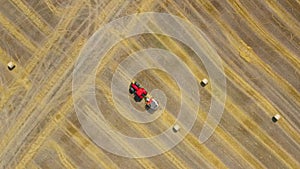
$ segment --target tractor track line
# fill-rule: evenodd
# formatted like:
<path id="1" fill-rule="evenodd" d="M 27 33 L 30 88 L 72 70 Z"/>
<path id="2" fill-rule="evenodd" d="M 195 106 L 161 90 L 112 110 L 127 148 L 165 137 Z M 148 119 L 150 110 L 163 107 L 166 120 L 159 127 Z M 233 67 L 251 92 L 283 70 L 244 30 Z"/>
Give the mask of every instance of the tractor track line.
<path id="1" fill-rule="evenodd" d="M 67 111 L 65 110 L 72 108 L 72 102 L 68 102 L 70 103 L 64 105 L 53 119 L 50 122 L 47 126 L 38 136 L 35 141 L 30 147 L 27 151 L 25 156 L 20 160 L 16 167 L 16 169 L 21 169 L 26 168 L 26 166 L 32 159 L 35 156 L 42 144 L 43 143 L 44 143 L 47 138 L 57 126 L 60 122 L 64 120 L 65 119 L 61 117 L 64 117 L 67 113 Z"/>
<path id="2" fill-rule="evenodd" d="M 281 80 L 284 79 L 284 78 L 276 73 L 277 72 L 272 71 L 272 68 L 267 64 L 251 49 L 249 52 L 250 55 L 251 53 L 251 58 L 253 58 L 255 63 L 260 66 L 260 68 L 264 70 L 264 72 L 270 75 L 273 80 L 274 81 L 281 87 L 289 94 L 289 97 L 294 97 L 295 99 L 295 103 L 300 106 L 300 93 L 289 83 L 285 80 Z M 240 43 L 241 41 L 243 45 L 247 46 L 247 44 L 241 40 Z M 232 40 L 232 42 L 233 44 L 235 40 Z M 281 99 L 285 100 L 287 99 L 283 98 Z M 234 37 L 235 39 L 238 37 Z M 229 38 L 230 40 L 233 38 Z"/>
<path id="3" fill-rule="evenodd" d="M 14 37 L 26 47 L 29 51 L 34 52 L 38 50 L 38 47 L 29 40 L 31 38 L 26 37 L 21 30 L 10 21 L 0 12 L 0 22 L 3 27 L 10 33 L 11 33 L 13 37 Z"/>
<path id="4" fill-rule="evenodd" d="M 27 67 L 25 67 L 26 76 L 28 76 L 28 74 L 30 74 L 34 67 L 40 60 L 41 56 L 46 55 L 46 54 L 51 48 L 51 47 L 56 44 L 54 42 L 60 38 L 59 32 L 67 27 L 70 23 L 73 17 L 65 17 L 67 18 L 71 18 L 64 21 L 63 21 L 59 27 L 52 35 L 49 41 L 44 45 L 37 55 L 38 56 L 34 56 L 34 59 L 31 60 L 30 63 L 27 64 Z M 72 16 L 79 11 L 79 8 L 74 8 L 70 10 L 68 14 L 72 13 L 71 14 L 71 16 Z M 11 94 L 11 96 L 6 99 L 2 101 L 2 104 L 0 104 L 0 108 L 3 107 L 8 100 L 13 94 Z M 24 77 L 20 77 L 23 79 L 25 79 L 25 74 Z M 81 3 L 77 6 L 81 6 L 82 3 Z M 78 1 L 81 2 L 83 1 Z"/>
<path id="5" fill-rule="evenodd" d="M 66 154 L 62 148 L 61 149 L 60 145 L 55 142 L 51 140 L 46 142 L 48 143 L 47 146 L 50 146 L 48 147 L 53 148 L 57 153 L 59 159 L 61 163 L 65 168 L 70 169 L 74 169 L 76 168 L 72 161 Z"/>
<path id="6" fill-rule="evenodd" d="M 52 28 L 42 19 L 41 18 L 34 10 L 29 7 L 29 5 L 26 5 L 26 2 L 22 2 L 21 0 L 9 0 L 18 8 L 36 25 L 38 29 L 45 33 L 47 35 L 48 35 L 52 32 Z"/>
<path id="7" fill-rule="evenodd" d="M 32 161 L 25 167 L 32 169 L 42 169 L 33 161 Z"/>
<path id="8" fill-rule="evenodd" d="M 145 166 L 144 165 L 144 167 L 145 167 Z"/>
<path id="9" fill-rule="evenodd" d="M 30 63 L 26 64 L 28 65 L 32 65 L 28 67 L 27 65 L 27 71 L 26 69 L 22 71 L 27 72 L 31 72 L 36 64 L 37 62 L 41 62 L 39 61 L 43 59 L 39 59 L 39 57 L 37 58 L 36 56 L 34 60 L 33 58 Z M 4 95 L 6 96 L 4 100 L 2 97 L 0 104 L 0 108 L 2 108 L 11 96 L 13 96 L 13 93 L 12 92 L 8 92 L 8 95 Z M 60 33 L 63 32 L 63 30 L 62 32 L 63 28 L 59 28 L 57 33 L 60 32 Z M 28 81 L 25 77 L 27 77 L 29 73 L 26 73 L 26 76 L 22 76 L 23 81 L 25 78 Z M 114 6 L 110 6 L 112 7 L 109 9 L 113 9 Z M 96 18 L 98 21 L 101 16 L 102 17 L 101 15 L 100 17 L 98 18 Z M 111 3 L 107 3 L 112 5 L 114 5 Z M 52 46 L 49 46 L 49 50 L 51 47 Z M 115 10 L 111 10 L 111 12 L 113 11 Z M 17 85 L 19 84 L 14 84 Z M 53 45 L 55 45 L 54 43 Z M 44 53 L 46 53 L 45 51 Z"/>
<path id="10" fill-rule="evenodd" d="M 0 148 L 1 150 L 5 150 L 10 145 L 11 141 L 18 132 L 30 117 L 33 117 L 32 110 L 33 112 L 37 105 L 41 105 L 40 103 L 50 90 L 50 89 L 55 87 L 55 83 L 57 87 L 57 83 L 61 77 L 65 74 L 66 70 L 70 69 L 73 59 L 72 57 L 76 57 L 74 56 L 73 56 L 71 57 L 66 58 L 64 63 L 55 73 L 54 72 L 52 77 L 47 84 L 32 100 L 25 108 L 24 106 L 24 111 L 17 120 L 15 124 L 5 135 L 1 143 L 0 144 Z M 76 43 L 77 42 L 73 43 L 80 46 L 82 44 L 81 39 Z M 0 156 L 2 156 L 5 151 L 1 151 Z M 78 48 L 74 50 L 78 50 Z"/>
<path id="11" fill-rule="evenodd" d="M 281 86 L 290 93 L 292 97 L 296 97 L 295 101 L 296 100 L 299 100 L 300 102 L 300 95 L 298 91 L 291 85 L 286 81 L 282 80 L 280 80 L 284 78 L 282 77 L 275 72 L 272 72 L 272 68 L 268 65 L 258 56 L 253 52 L 253 55 L 254 53 L 256 63 L 258 63 L 277 83 L 281 85 L 278 86 Z M 227 32 L 224 32 L 224 35 L 226 35 L 226 33 L 228 33 L 232 36 L 227 36 L 230 41 L 233 44 L 230 46 L 235 47 L 239 52 L 239 47 L 238 49 L 239 43 L 236 42 L 242 42 L 242 44 L 246 44 L 236 33 L 220 20 L 218 16 L 215 16 L 217 20 L 220 24 Z M 195 10 L 189 3 L 189 8 L 194 10 L 192 11 L 196 11 Z M 210 9 L 214 9 L 214 7 L 212 5 L 208 8 Z M 206 3 L 206 5 L 209 5 L 209 3 Z M 298 104 L 299 106 L 299 102 L 297 102 Z M 184 16 L 183 13 L 182 15 Z"/>
<path id="12" fill-rule="evenodd" d="M 263 145 L 270 151 L 275 153 L 274 155 L 287 166 L 291 168 L 297 168 L 298 165 L 299 167 L 299 162 L 292 157 L 283 149 L 281 147 L 277 142 L 273 141 L 273 139 L 254 122 L 245 114 L 241 113 L 237 116 L 236 113 L 241 112 L 243 111 L 236 106 L 237 105 L 231 104 L 232 100 L 228 97 L 228 109 L 227 111 L 231 113 L 232 117 L 234 117 L 238 122 L 244 126 L 246 126 L 246 130 L 250 132 L 252 135 L 256 137 L 256 139 L 262 141 Z"/>
<path id="13" fill-rule="evenodd" d="M 63 15 L 64 10 L 58 7 L 57 7 L 53 4 L 51 0 L 44 0 L 45 4 L 48 6 L 49 10 L 57 16 L 59 16 Z"/>
<path id="14" fill-rule="evenodd" d="M 27 65 L 25 69 L 28 73 L 31 73 L 34 68 L 37 64 L 40 59 L 41 58 L 47 54 L 54 45 L 55 47 L 55 42 L 59 40 L 60 38 L 64 36 L 65 35 L 61 33 L 62 30 L 66 30 L 68 26 L 72 23 L 72 21 L 76 16 L 84 3 L 84 1 L 78 0 L 73 6 L 66 14 L 67 15 L 62 17 L 67 19 L 60 21 L 60 22 L 57 28 L 55 28 L 55 31 L 51 34 L 46 43 L 42 46 L 40 50 L 34 54 L 34 59 L 28 64 Z"/>
<path id="15" fill-rule="evenodd" d="M 283 159 L 288 160 L 288 164 L 294 164 L 295 167 L 296 165 L 297 167 L 296 162 L 297 161 L 291 160 L 294 158 L 288 158 L 290 157 L 286 151 L 279 149 L 279 152 L 275 152 L 277 153 L 273 154 L 280 158 L 278 159 Z M 268 147 L 269 150 L 271 150 L 271 152 L 274 152 L 271 147 L 272 147 L 271 145 L 276 145 L 278 147 L 280 147 L 277 143 L 272 141 L 272 139 L 268 137 L 267 133 L 262 130 L 262 131 L 259 132 L 264 133 L 265 136 L 264 139 L 262 143 L 265 143 L 266 147 Z M 236 114 L 240 114 L 237 112 L 243 112 L 240 110 L 233 114 L 233 117 L 237 118 L 235 119 L 238 121 L 242 124 L 243 120 L 240 119 L 235 116 Z M 251 130 L 251 132 L 255 137 L 259 138 L 257 131 L 255 132 Z M 226 74 L 231 74 L 234 72 L 230 71 L 227 71 Z M 256 123 L 252 122 L 250 122 L 254 125 L 258 126 Z M 225 67 L 225 71 L 229 69 Z M 265 142 L 264 140 L 268 140 L 268 142 Z M 178 45 L 176 48 L 177 49 L 179 49 Z M 226 111 L 230 112 L 230 109 Z M 247 127 L 250 129 L 251 129 L 248 125 Z M 224 108 L 228 109 L 227 107 Z M 236 73 L 235 76 L 237 76 Z M 251 95 L 248 96 L 251 97 Z M 249 119 L 249 117 L 246 118 Z M 232 77 L 231 79 L 233 79 Z M 200 80 L 199 78 L 198 80 Z M 261 135 L 263 134 L 259 134 Z M 270 142 L 271 144 L 270 146 Z M 294 163 L 292 162 L 294 161 Z M 278 156 L 279 155 L 281 156 Z M 282 157 L 284 158 L 281 158 Z"/>
<path id="16" fill-rule="evenodd" d="M 226 65 L 225 69 L 225 73 L 230 76 L 230 77 L 233 80 L 239 83 L 234 83 L 237 84 L 241 84 L 241 86 L 247 86 L 247 88 L 249 87 L 248 84 L 243 81 L 239 81 L 240 79 L 237 74 L 236 74 L 230 69 L 228 65 Z M 290 157 L 286 151 L 285 150 L 277 149 L 280 151 L 273 154 L 279 158 L 280 160 L 284 159 L 284 161 L 288 160 L 288 164 L 293 164 L 293 161 L 294 161 L 294 164 L 296 164 L 296 162 L 297 161 L 292 160 L 294 158 L 288 158 Z M 266 132 L 262 131 L 259 132 L 264 133 L 259 135 L 266 135 L 266 137 L 264 137 L 264 140 L 258 139 L 263 142 L 260 143 L 265 143 L 266 147 L 272 152 L 276 152 L 272 150 L 272 146 L 270 145 L 275 145 L 278 147 L 280 147 L 276 142 L 274 143 L 271 138 L 270 139 L 268 135 Z M 234 113 L 233 114 L 233 115 L 240 124 L 244 124 L 240 117 L 238 117 L 236 116 L 240 114 L 237 112 L 242 112 L 241 110 Z M 250 127 L 248 125 L 247 127 L 256 138 L 259 138 L 258 133 L 257 131 L 252 131 Z M 248 97 L 253 97 L 252 95 L 247 92 Z M 227 108 L 227 104 L 226 107 L 225 107 L 228 112 L 232 112 Z M 245 89 L 238 86 L 236 87 L 240 88 L 242 91 Z M 258 126 L 256 123 L 252 122 L 250 122 L 254 125 L 255 124 Z M 251 88 L 253 91 L 257 93 L 255 90 Z M 246 91 L 249 91 L 250 89 L 246 89 Z M 270 142 L 265 142 L 265 140 L 267 140 Z M 179 47 L 176 47 L 176 49 L 179 49 Z M 248 119 L 250 118 L 248 117 L 247 117 Z M 228 95 L 227 98 L 228 100 Z M 198 80 L 200 80 L 199 78 Z M 292 134 L 291 136 L 293 136 Z M 281 156 L 278 156 L 279 155 Z"/>
<path id="17" fill-rule="evenodd" d="M 60 108 L 60 112 L 69 112 L 69 110 L 73 109 L 73 100 L 71 96 L 68 97 L 70 97 L 67 102 L 64 107 L 68 106 L 69 104 L 69 108 L 67 109 L 65 109 L 61 110 Z M 155 164 L 150 164 L 150 162 L 146 163 L 145 161 L 141 160 L 139 160 L 140 165 L 141 165 L 145 168 L 153 168 L 155 167 L 151 167 Z M 57 122 L 57 119 L 64 119 L 67 113 L 62 115 L 63 114 L 58 113 L 54 116 L 53 120 L 54 118 Z M 42 141 L 35 144 L 36 145 L 42 145 Z M 104 161 L 98 160 L 98 162 L 100 161 L 101 163 Z M 48 126 L 52 127 L 52 125 L 47 125 L 48 128 Z M 105 163 L 102 164 L 105 166 Z M 30 148 L 34 148 L 36 147 L 32 147 Z M 110 166 L 111 167 L 106 167 L 108 168 L 112 167 Z M 56 124 L 59 125 L 59 123 Z M 48 136 L 50 134 L 49 132 Z M 92 150 L 95 151 L 95 149 Z M 67 130 L 66 128 L 65 130 Z"/>
<path id="18" fill-rule="evenodd" d="M 286 90 L 293 96 L 297 98 L 294 100 L 299 100 L 300 102 L 300 95 L 296 89 L 286 81 L 285 80 L 281 80 L 282 78 L 281 76 L 276 73 L 272 72 L 272 70 L 270 66 L 269 66 L 261 59 L 254 53 L 253 53 L 255 57 L 255 61 L 267 72 L 270 76 Z M 230 32 L 230 35 L 233 37 L 228 37 L 229 40 L 230 38 L 233 47 L 236 47 L 237 51 L 240 50 L 235 46 L 239 46 L 240 45 L 235 42 L 243 42 L 243 44 L 245 44 L 235 33 L 224 24 L 220 22 L 220 19 L 216 19 L 221 23 L 221 25 L 225 30 L 229 30 L 226 32 Z M 195 9 L 191 6 L 189 6 L 190 9 L 194 9 L 195 12 Z M 181 13 L 182 16 L 186 16 L 185 15 Z M 175 7 L 178 8 L 178 6 Z M 181 12 L 179 11 L 178 11 L 179 13 Z M 225 31 L 224 34 L 226 34 Z"/>
<path id="19" fill-rule="evenodd" d="M 31 73 L 36 65 L 41 60 L 42 56 L 45 56 L 55 44 L 55 42 L 64 34 L 58 34 L 61 33 L 61 30 L 65 30 L 69 25 L 73 17 L 66 17 L 67 19 L 61 23 L 61 24 L 51 36 L 41 49 L 36 53 L 35 53 L 33 57 L 24 69 L 24 72 L 26 72 L 26 77 L 25 75 L 19 78 L 24 79 L 26 79 L 27 75 Z M 13 94 L 14 93 L 10 92 L 9 96 L 4 99 L 1 100 L 0 108 L 2 108 L 11 96 L 13 96 Z M 78 7 L 76 8 L 72 8 L 71 12 L 71 16 L 74 16 L 78 11 L 79 13 L 79 9 Z M 16 85 L 15 83 L 14 85 Z"/>
<path id="20" fill-rule="evenodd" d="M 54 115 L 52 115 L 51 119 L 45 127 L 48 132 L 49 133 L 45 133 L 44 135 L 38 143 L 35 139 L 35 142 L 31 144 L 30 143 L 30 147 L 28 151 L 33 152 L 35 153 L 30 154 L 28 158 L 26 153 L 23 159 L 28 159 L 27 161 L 31 160 L 35 155 L 41 147 L 46 144 L 47 140 L 51 134 L 52 133 L 57 129 L 57 126 L 60 126 L 63 121 L 64 123 L 66 115 L 71 111 L 69 110 L 73 110 L 73 102 L 72 97 L 70 94 L 70 99 L 67 100 Z M 93 160 L 97 160 L 98 163 L 103 165 L 104 167 L 107 162 L 109 161 L 105 161 L 105 163 L 98 158 L 100 154 L 98 152 L 97 155 L 92 154 L 94 158 L 93 159 Z M 90 148 L 85 147 L 83 141 L 81 145 L 84 147 L 84 149 L 85 150 Z M 69 85 L 65 83 L 62 86 L 62 88 L 65 88 Z M 45 112 L 49 112 L 52 111 L 45 108 L 43 111 Z M 59 104 L 53 103 L 50 101 L 49 105 L 54 105 L 52 104 L 61 105 Z M 48 130 L 48 128 L 52 128 L 54 130 Z M 52 123 L 53 121 L 56 122 L 54 126 L 52 125 L 55 123 Z M 37 151 L 32 151 L 32 149 L 34 149 Z M 111 164 L 110 164 L 110 167 L 114 166 Z M 95 151 L 95 149 L 94 149 L 90 151 Z M 37 136 L 40 137 L 40 134 Z M 61 94 L 64 95 L 64 93 Z M 63 113 L 63 114 L 61 113 L 62 111 Z M 108 168 L 110 168 L 109 167 L 105 167 Z"/>
<path id="21" fill-rule="evenodd" d="M 63 67 L 62 71 L 64 69 Z M 65 65 L 66 65 L 66 64 L 62 64 Z M 61 71 L 56 71 L 59 72 Z M 55 79 L 54 81 L 56 81 Z M 51 82 L 50 84 L 52 84 Z M 71 58 L 71 60 L 72 60 L 72 59 Z M 68 65 L 69 64 L 67 64 L 67 65 Z M 50 88 L 49 87 L 49 89 L 50 89 Z M 48 90 L 47 89 L 47 91 L 48 91 Z M 42 98 L 42 97 L 41 96 L 41 98 Z M 25 158 L 25 157 L 24 156 L 24 158 Z"/>

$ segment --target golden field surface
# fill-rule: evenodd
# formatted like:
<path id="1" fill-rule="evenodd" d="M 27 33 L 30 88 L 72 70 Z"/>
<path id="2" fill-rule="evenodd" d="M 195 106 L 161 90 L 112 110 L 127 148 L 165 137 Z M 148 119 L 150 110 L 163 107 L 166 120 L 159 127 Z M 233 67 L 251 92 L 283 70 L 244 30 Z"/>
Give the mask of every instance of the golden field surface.
<path id="1" fill-rule="evenodd" d="M 291 168 L 296 169 L 300 167 L 300 0 L 116 0 L 0 0 L 0 165 L 0 169 L 23 168 L 47 168 L 51 169 L 62 168 L 120 168 L 124 169 L 147 168 L 177 169 L 220 168 L 267 168 L 276 169 Z M 198 141 L 199 134 L 205 123 L 213 95 L 210 81 L 204 89 L 199 83 L 204 78 L 210 78 L 204 64 L 189 47 L 174 38 L 157 34 L 144 34 L 123 39 L 107 52 L 97 70 L 95 83 L 97 103 L 107 121 L 118 131 L 130 137 L 148 138 L 163 132 L 175 123 L 182 101 L 188 105 L 193 106 L 188 99 L 180 98 L 181 92 L 185 92 L 168 73 L 157 69 L 149 69 L 138 72 L 134 79 L 138 81 L 149 91 L 159 88 L 168 99 L 163 113 L 154 121 L 147 123 L 136 123 L 121 116 L 113 101 L 111 90 L 113 76 L 118 66 L 131 54 L 143 49 L 158 48 L 174 53 L 189 69 L 197 81 L 200 98 L 197 119 L 192 128 L 180 143 L 171 149 L 158 155 L 142 158 L 129 158 L 117 155 L 98 146 L 82 127 L 75 110 L 72 89 L 73 72 L 81 52 L 94 33 L 105 25 L 119 18 L 133 14 L 142 14 L 146 12 L 168 13 L 177 16 L 201 30 L 221 59 L 226 79 L 226 101 L 221 120 L 211 137 L 203 144 Z M 114 143 L 133 153 L 148 148 L 127 146 L 119 139 L 115 139 Z M 11 61 L 17 66 L 10 72 L 6 64 Z M 275 124 L 271 118 L 280 113 L 281 118 Z M 142 111 L 143 107 L 131 100 L 131 104 Z M 157 148 L 163 148 L 163 142 L 156 142 Z M 104 44 L 97 47 L 100 51 Z M 127 76 L 125 70 L 122 75 Z M 92 114 L 87 111 L 87 116 Z M 177 65 L 173 65 L 175 71 Z"/>

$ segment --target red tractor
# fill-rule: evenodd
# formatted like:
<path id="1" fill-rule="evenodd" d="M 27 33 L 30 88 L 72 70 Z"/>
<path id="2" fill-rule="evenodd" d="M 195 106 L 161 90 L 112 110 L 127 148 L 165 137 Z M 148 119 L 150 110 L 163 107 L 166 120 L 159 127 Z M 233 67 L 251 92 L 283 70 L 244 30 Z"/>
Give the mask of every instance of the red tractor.
<path id="1" fill-rule="evenodd" d="M 145 99 L 145 103 L 146 103 L 145 107 L 148 111 L 150 109 L 154 110 L 158 110 L 157 109 L 159 105 L 157 101 L 149 96 L 147 96 L 148 94 L 146 90 L 140 86 L 140 84 L 136 82 L 131 82 L 130 86 L 129 87 L 129 92 L 130 94 L 134 94 L 134 100 L 137 102 L 139 102 L 143 100 L 144 99 Z"/>
<path id="2" fill-rule="evenodd" d="M 134 94 L 134 99 L 136 102 L 140 102 L 147 94 L 147 91 L 143 88 L 141 88 L 140 84 L 136 82 L 132 82 L 130 85 L 129 89 L 129 93 L 132 94 Z"/>

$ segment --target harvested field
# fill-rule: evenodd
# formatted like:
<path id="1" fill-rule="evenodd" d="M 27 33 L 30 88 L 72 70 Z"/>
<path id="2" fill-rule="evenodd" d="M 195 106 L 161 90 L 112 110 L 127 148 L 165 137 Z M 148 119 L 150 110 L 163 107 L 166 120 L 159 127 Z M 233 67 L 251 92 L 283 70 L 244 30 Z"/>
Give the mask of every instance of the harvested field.
<path id="1" fill-rule="evenodd" d="M 300 0 L 251 0 L 63 0 L 0 0 L 0 7 L 0 168 L 6 169 L 15 168 L 120 168 L 124 169 L 147 168 L 178 169 L 187 168 L 273 168 L 300 168 Z M 144 102 L 136 103 L 128 92 L 128 86 L 132 80 L 138 81 L 160 104 L 160 108 L 155 112 L 145 111 Z M 176 133 L 172 131 L 173 124 L 180 124 L 181 130 Z M 204 77 L 210 80 L 205 88 L 199 84 Z M 279 113 L 282 117 L 275 124 L 271 117 Z M 12 71 L 8 70 L 7 65 L 11 60 L 16 66 Z M 132 138 L 147 138 L 144 143 L 131 141 Z M 164 135 L 164 139 L 153 139 L 160 134 Z"/>

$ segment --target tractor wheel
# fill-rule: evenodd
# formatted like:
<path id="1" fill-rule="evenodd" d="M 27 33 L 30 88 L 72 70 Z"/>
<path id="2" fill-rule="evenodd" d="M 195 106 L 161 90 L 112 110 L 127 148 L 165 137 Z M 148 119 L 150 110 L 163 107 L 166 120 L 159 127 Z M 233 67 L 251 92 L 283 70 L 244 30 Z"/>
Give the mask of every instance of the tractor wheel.
<path id="1" fill-rule="evenodd" d="M 139 83 L 137 82 L 135 82 L 135 84 L 139 89 L 141 87 Z"/>
<path id="2" fill-rule="evenodd" d="M 129 93 L 132 94 L 136 91 L 131 87 L 129 89 Z"/>
<path id="3" fill-rule="evenodd" d="M 143 100 L 141 98 L 136 95 L 135 94 L 134 100 L 137 102 L 141 102 Z"/>

